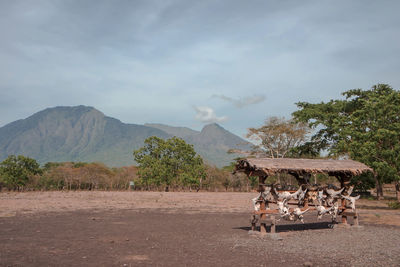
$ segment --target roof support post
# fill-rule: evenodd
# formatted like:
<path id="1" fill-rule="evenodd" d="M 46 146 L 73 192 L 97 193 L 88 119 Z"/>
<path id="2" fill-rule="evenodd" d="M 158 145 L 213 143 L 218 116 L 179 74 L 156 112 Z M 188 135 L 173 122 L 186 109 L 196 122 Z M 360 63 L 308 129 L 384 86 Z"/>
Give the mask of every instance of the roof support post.
<path id="1" fill-rule="evenodd" d="M 340 174 L 335 174 L 335 176 L 339 181 L 342 189 L 344 187 L 346 191 L 347 191 L 350 185 L 350 181 L 352 176 L 347 174 L 342 173 Z"/>
<path id="2" fill-rule="evenodd" d="M 302 177 L 300 177 L 299 173 L 295 172 L 288 172 L 288 174 L 292 175 L 297 181 L 299 186 L 304 185 L 302 184 L 307 184 L 306 180 Z"/>
<path id="3" fill-rule="evenodd" d="M 340 173 L 342 174 L 337 174 L 335 175 L 336 177 L 339 181 L 341 185 L 341 188 L 345 188 L 345 191 L 346 193 L 349 188 L 349 187 L 351 176 L 344 173 Z M 346 200 L 344 199 L 341 200 L 342 216 L 342 224 L 344 225 L 348 225 L 346 211 Z"/>
<path id="4" fill-rule="evenodd" d="M 261 201 L 260 206 L 260 212 L 261 210 L 262 212 L 260 215 L 260 232 L 265 234 L 267 232 L 266 225 L 266 224 L 262 222 L 265 221 L 266 217 L 266 213 L 264 212 L 263 211 L 266 211 L 266 205 L 265 201 Z M 264 185 L 267 178 L 267 176 L 259 176 L 259 192 L 261 193 L 265 191 L 265 187 Z"/>
<path id="5" fill-rule="evenodd" d="M 258 192 L 260 192 L 260 193 L 265 191 L 265 182 L 268 176 L 259 176 L 259 185 Z"/>

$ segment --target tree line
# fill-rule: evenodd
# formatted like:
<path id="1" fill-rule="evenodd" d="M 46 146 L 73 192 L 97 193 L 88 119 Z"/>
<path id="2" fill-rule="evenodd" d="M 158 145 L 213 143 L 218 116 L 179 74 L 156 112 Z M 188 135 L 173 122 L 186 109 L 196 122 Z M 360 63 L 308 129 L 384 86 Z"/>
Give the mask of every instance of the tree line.
<path id="1" fill-rule="evenodd" d="M 49 162 L 41 166 L 35 159 L 20 155 L 11 155 L 0 163 L 0 190 L 21 191 L 56 190 L 141 190 L 164 191 L 166 185 L 163 180 L 156 180 L 162 176 L 144 176 L 139 170 L 138 166 L 131 166 L 111 168 L 101 163 L 71 162 Z M 254 190 L 257 186 L 255 179 L 252 183 L 245 175 L 232 175 L 232 167 L 220 168 L 205 164 L 203 165 L 202 183 L 194 177 L 185 175 L 181 176 L 182 180 L 171 179 L 169 182 L 169 190 L 174 191 L 206 190 L 209 191 L 247 191 Z"/>
<path id="2" fill-rule="evenodd" d="M 20 155 L 11 155 L 0 164 L 0 188 L 16 191 L 45 190 L 119 190 L 128 189 L 130 181 L 137 178 L 137 168 L 134 166 L 115 168 L 110 168 L 101 163 L 71 162 L 48 162 L 41 167 L 35 159 Z"/>

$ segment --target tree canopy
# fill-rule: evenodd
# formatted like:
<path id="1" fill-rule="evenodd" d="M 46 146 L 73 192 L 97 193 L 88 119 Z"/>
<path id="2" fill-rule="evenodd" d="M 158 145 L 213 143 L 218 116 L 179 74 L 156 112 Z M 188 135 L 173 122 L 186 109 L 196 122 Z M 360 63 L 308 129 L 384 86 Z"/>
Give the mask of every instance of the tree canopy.
<path id="1" fill-rule="evenodd" d="M 205 171 L 202 158 L 198 155 L 196 153 L 192 145 L 188 144 L 182 139 L 175 137 L 166 140 L 153 136 L 146 139 L 143 147 L 133 152 L 134 158 L 139 166 L 139 171 L 138 173 L 147 185 L 153 184 L 165 186 L 165 190 L 168 191 L 170 186 L 174 184 L 182 184 L 190 187 L 193 186 L 199 186 L 202 181 L 205 177 Z"/>
<path id="2" fill-rule="evenodd" d="M 270 117 L 266 120 L 264 125 L 258 128 L 249 128 L 248 131 L 247 138 L 255 140 L 258 144 L 257 149 L 265 153 L 272 158 L 280 158 L 287 157 L 289 153 L 291 153 L 294 148 L 304 143 L 306 140 L 309 129 L 305 123 L 299 122 L 295 122 L 291 119 L 287 120 L 284 118 Z"/>
<path id="3" fill-rule="evenodd" d="M 400 92 L 385 84 L 376 84 L 369 90 L 355 89 L 344 92 L 345 99 L 333 100 L 326 103 L 322 102 L 317 104 L 302 102 L 297 103 L 299 110 L 292 114 L 297 121 L 308 123 L 315 131 L 306 150 L 315 152 L 324 150 L 334 157 L 346 156 L 364 163 L 374 169 L 378 195 L 382 197 L 382 183 L 400 179 Z"/>
<path id="4" fill-rule="evenodd" d="M 0 181 L 8 188 L 14 190 L 18 190 L 25 186 L 29 180 L 29 178 L 37 174 L 40 174 L 41 172 L 40 166 L 35 159 L 34 159 L 20 155 L 19 156 L 11 155 L 6 159 L 0 163 Z"/>

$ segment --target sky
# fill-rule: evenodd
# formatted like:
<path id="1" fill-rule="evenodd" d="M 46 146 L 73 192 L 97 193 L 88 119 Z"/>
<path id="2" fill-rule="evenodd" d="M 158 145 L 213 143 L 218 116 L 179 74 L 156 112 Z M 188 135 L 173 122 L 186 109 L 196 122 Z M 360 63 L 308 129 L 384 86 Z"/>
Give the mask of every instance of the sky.
<path id="1" fill-rule="evenodd" d="M 208 123 L 216 122 L 226 129 L 242 137 L 246 134 L 248 128 L 261 126 L 267 117 L 276 116 L 289 118 L 291 113 L 297 109 L 295 103 L 301 101 L 316 103 L 341 98 L 341 92 L 356 88 L 368 89 L 376 83 L 386 83 L 400 90 L 400 1 L 370 1 L 366 0 L 352 1 L 291 1 L 181 0 L 149 0 L 37 1 L 0 0 L 0 127 L 49 107 L 83 105 L 92 106 L 109 116 L 127 123 L 160 123 L 176 126 L 184 126 L 199 130 Z"/>

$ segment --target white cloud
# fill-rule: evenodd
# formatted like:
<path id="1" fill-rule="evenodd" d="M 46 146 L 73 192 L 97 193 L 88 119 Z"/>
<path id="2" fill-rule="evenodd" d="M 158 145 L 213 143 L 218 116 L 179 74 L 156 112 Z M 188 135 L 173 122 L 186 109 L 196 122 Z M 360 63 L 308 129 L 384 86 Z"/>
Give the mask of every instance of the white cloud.
<path id="1" fill-rule="evenodd" d="M 214 111 L 211 107 L 203 106 L 196 107 L 198 106 L 194 107 L 194 108 L 197 114 L 196 114 L 195 118 L 200 121 L 206 123 L 223 122 L 227 120 L 229 118 L 226 116 L 217 117 L 217 116 Z"/>
<path id="2" fill-rule="evenodd" d="M 219 98 L 228 102 L 231 102 L 234 106 L 238 108 L 242 108 L 246 106 L 256 104 L 264 101 L 265 100 L 265 96 L 261 95 L 254 95 L 254 96 L 237 99 L 232 98 L 224 95 L 217 95 L 215 94 L 211 97 Z"/>

